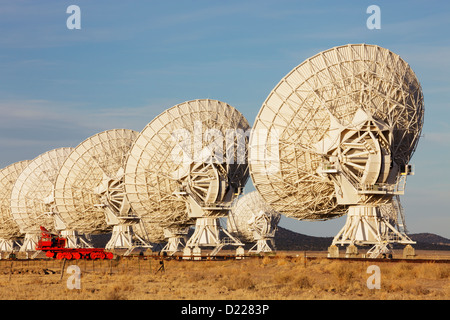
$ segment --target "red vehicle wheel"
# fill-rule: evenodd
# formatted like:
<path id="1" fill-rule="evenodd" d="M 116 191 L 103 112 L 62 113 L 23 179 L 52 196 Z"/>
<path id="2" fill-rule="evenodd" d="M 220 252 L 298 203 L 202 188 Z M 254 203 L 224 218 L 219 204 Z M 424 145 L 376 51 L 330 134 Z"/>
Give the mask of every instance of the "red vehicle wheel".
<path id="1" fill-rule="evenodd" d="M 68 260 L 71 260 L 72 258 L 72 254 L 70 252 L 66 252 L 65 254 L 65 258 Z"/>
<path id="2" fill-rule="evenodd" d="M 89 256 L 91 257 L 89 258 L 93 260 L 97 259 L 97 252 L 91 252 Z"/>
<path id="3" fill-rule="evenodd" d="M 64 254 L 62 252 L 58 252 L 56 255 L 56 259 L 61 260 L 64 258 Z"/>
<path id="4" fill-rule="evenodd" d="M 114 256 L 113 253 L 109 252 L 107 253 L 106 254 L 106 258 L 111 260 L 111 258 L 112 260 Z"/>
<path id="5" fill-rule="evenodd" d="M 50 258 L 54 257 L 55 253 L 54 255 L 54 252 L 48 251 L 46 252 L 46 256 Z"/>
<path id="6" fill-rule="evenodd" d="M 72 254 L 73 258 L 73 259 L 78 260 L 81 258 L 81 254 L 77 252 L 75 252 Z"/>

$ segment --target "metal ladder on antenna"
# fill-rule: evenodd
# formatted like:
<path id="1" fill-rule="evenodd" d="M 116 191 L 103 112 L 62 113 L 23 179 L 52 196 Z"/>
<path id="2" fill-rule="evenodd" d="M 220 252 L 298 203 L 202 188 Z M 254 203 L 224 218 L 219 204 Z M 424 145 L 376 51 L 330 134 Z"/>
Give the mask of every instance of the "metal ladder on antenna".
<path id="1" fill-rule="evenodd" d="M 233 245 L 236 243 L 235 240 L 229 237 L 224 237 L 219 244 L 214 249 L 210 254 L 210 256 L 215 256 L 224 246 L 229 245 Z"/>
<path id="2" fill-rule="evenodd" d="M 397 195 L 395 195 L 392 202 L 395 212 L 397 212 L 397 217 L 396 221 L 398 229 L 401 233 L 406 234 L 407 232 L 405 221 L 404 211 L 403 207 L 400 202 L 399 196 Z"/>
<path id="3" fill-rule="evenodd" d="M 210 254 L 210 256 L 215 256 L 224 246 L 224 244 L 220 243 L 219 245 L 214 248 L 214 249 Z"/>
<path id="4" fill-rule="evenodd" d="M 41 251 L 35 251 L 30 257 L 30 259 L 35 259 L 43 252 Z"/>
<path id="5" fill-rule="evenodd" d="M 377 258 L 381 255 L 379 254 L 388 254 L 391 250 L 389 246 L 389 243 L 385 242 L 386 243 L 378 243 L 368 250 L 366 254 L 366 257 L 371 258 Z"/>

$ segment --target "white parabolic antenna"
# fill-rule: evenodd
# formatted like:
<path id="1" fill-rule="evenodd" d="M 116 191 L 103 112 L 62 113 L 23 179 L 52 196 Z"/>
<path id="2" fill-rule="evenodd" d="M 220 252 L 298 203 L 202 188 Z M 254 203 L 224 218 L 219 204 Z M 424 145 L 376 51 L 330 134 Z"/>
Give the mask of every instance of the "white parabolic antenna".
<path id="1" fill-rule="evenodd" d="M 233 200 L 243 187 L 248 179 L 247 149 L 248 138 L 244 134 L 250 127 L 244 116 L 234 108 L 222 101 L 203 99 L 185 102 L 168 109 L 153 120 L 142 130 L 130 152 L 125 171 L 125 190 L 131 206 L 142 219 L 157 223 L 166 228 L 181 227 L 191 224 L 194 218 L 196 225 L 194 233 L 186 244 L 185 254 L 189 254 L 193 247 L 199 252 L 201 246 L 215 246 L 215 253 L 224 245 L 219 236 L 218 218 L 226 216 Z M 231 242 L 241 245 L 240 241 L 234 238 Z"/>
<path id="2" fill-rule="evenodd" d="M 136 215 L 131 211 L 124 194 L 123 179 L 126 156 L 139 132 L 127 129 L 113 129 L 98 133 L 88 138 L 79 144 L 68 157 L 61 167 L 56 180 L 54 198 L 55 212 L 59 217 L 59 229 L 64 230 L 66 234 L 73 233 L 98 234 L 112 232 L 112 237 L 106 247 L 107 249 L 118 248 L 133 248 L 133 236 L 142 237 L 144 232 L 139 228 L 138 232 L 133 232 L 132 227 L 138 225 L 140 221 Z"/>
<path id="3" fill-rule="evenodd" d="M 308 59 L 288 73 L 271 92 L 257 115 L 250 140 L 251 150 L 250 173 L 255 186 L 263 198 L 276 210 L 289 217 L 304 220 L 324 220 L 340 216 L 348 212 L 347 222 L 332 244 L 375 244 L 380 250 L 383 242 L 413 243 L 406 235 L 398 232 L 380 213 L 379 206 L 391 202 L 393 197 L 403 193 L 407 174 L 411 173 L 409 162 L 418 142 L 423 125 L 424 103 L 420 84 L 410 66 L 396 54 L 379 46 L 362 44 L 351 44 L 326 50 Z"/>
<path id="4" fill-rule="evenodd" d="M 28 159 L 24 161 L 16 162 L 0 170 L 0 251 L 9 252 L 14 251 L 14 242 L 22 237 L 23 235 L 20 231 L 19 227 L 12 217 L 11 210 L 11 195 L 12 189 L 18 177 L 23 170 L 30 162 Z"/>
<path id="5" fill-rule="evenodd" d="M 257 253 L 264 252 L 272 252 L 274 247 L 274 238 L 281 215 L 270 207 L 261 197 L 257 191 L 253 191 L 237 199 L 233 205 L 227 220 L 227 230 L 238 237 L 239 239 L 250 242 L 256 241 L 256 244 L 248 251 Z"/>
<path id="6" fill-rule="evenodd" d="M 46 198 L 52 195 L 55 180 L 61 166 L 64 161 L 73 149 L 71 148 L 59 148 L 51 150 L 40 155 L 34 159 L 25 167 L 16 180 L 11 193 L 11 215 L 18 225 L 22 234 L 25 234 L 25 238 L 20 250 L 23 251 L 35 251 L 35 247 L 40 236 L 40 225 L 51 231 L 55 231 L 55 224 L 50 205 L 46 202 Z"/>

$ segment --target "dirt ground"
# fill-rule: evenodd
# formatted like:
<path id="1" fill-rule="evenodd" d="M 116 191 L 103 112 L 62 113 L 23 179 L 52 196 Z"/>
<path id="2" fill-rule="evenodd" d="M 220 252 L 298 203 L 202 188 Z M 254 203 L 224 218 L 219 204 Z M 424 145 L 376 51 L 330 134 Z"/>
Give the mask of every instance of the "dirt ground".
<path id="1" fill-rule="evenodd" d="M 430 258 L 446 260 L 446 263 L 430 262 L 425 263 L 400 261 L 349 261 L 326 259 L 326 254 L 309 252 L 305 255 L 301 252 L 278 253 L 276 257 L 250 258 L 239 260 L 209 261 L 189 261 L 165 260 L 162 265 L 160 260 L 146 257 L 145 259 L 133 258 L 108 261 L 31 261 L 20 261 L 0 260 L 0 300 L 32 300 L 36 299 L 55 300 L 229 300 L 296 300 L 300 299 L 393 300 L 404 299 L 450 300 L 450 252 L 428 252 L 416 252 L 417 258 L 424 259 Z M 367 287 L 376 283 L 373 265 L 379 269 L 379 289 Z M 77 273 L 69 273 L 71 265 L 77 265 L 79 274 L 79 287 L 76 286 Z"/>

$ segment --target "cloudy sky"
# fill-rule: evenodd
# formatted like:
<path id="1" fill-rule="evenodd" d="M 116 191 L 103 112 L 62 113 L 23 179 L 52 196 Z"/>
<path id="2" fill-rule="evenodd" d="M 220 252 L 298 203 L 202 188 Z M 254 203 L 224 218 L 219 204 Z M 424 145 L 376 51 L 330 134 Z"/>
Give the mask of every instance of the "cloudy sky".
<path id="1" fill-rule="evenodd" d="M 0 168 L 24 159 L 31 159 L 49 150 L 60 147 L 73 147 L 95 133 L 112 128 L 127 128 L 139 131 L 158 114 L 174 105 L 191 99 L 208 98 L 224 101 L 240 110 L 252 124 L 265 98 L 282 77 L 308 57 L 332 47 L 349 43 L 377 44 L 398 54 L 410 64 L 421 82 L 425 98 L 425 124 L 422 137 L 412 161 L 416 174 L 408 179 L 407 192 L 402 198 L 410 233 L 431 232 L 450 238 L 450 211 L 448 203 L 450 196 L 450 4 L 443 1 L 273 1 L 216 0 L 200 1 L 150 1 L 74 0 L 68 1 L 0 0 Z M 281 225 L 302 233 L 318 236 L 334 236 L 344 224 L 344 218 L 323 222 L 301 222 L 283 217 Z M 374 4 L 381 8 L 381 30 L 371 30 L 366 27 L 367 7 Z M 66 11 L 69 5 L 78 5 L 81 10 L 81 29 L 68 30 L 66 22 L 70 15 Z"/>

